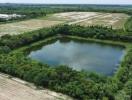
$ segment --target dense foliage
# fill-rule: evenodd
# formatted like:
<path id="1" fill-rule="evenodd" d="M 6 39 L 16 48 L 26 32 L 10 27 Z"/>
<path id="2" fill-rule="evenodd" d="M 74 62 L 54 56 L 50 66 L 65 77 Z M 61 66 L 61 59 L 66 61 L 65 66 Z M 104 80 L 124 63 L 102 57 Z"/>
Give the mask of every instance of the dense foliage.
<path id="1" fill-rule="evenodd" d="M 26 33 L 19 35 L 14 36 L 6 35 L 1 37 L 0 42 L 0 46 L 6 46 L 12 49 L 14 49 L 22 46 L 27 45 L 32 43 L 46 38 L 49 37 L 57 35 L 59 35 L 59 34 L 63 36 L 68 35 L 77 36 L 86 38 L 90 38 L 106 40 L 121 41 L 128 42 L 132 42 L 132 36 L 121 35 L 117 34 L 115 34 L 119 32 L 110 28 L 98 26 L 93 26 L 85 27 L 77 25 L 58 25 L 60 26 L 51 27 L 53 28 L 42 29 L 31 32 Z"/>
<path id="2" fill-rule="evenodd" d="M 130 17 L 125 24 L 125 27 L 126 31 L 130 32 L 131 34 L 132 30 L 132 17 Z"/>
<path id="3" fill-rule="evenodd" d="M 111 95 L 111 92 L 109 95 L 109 91 L 104 91 L 109 89 L 105 89 L 108 87 L 102 87 L 104 83 L 108 82 L 106 81 L 108 80 L 103 77 L 98 77 L 98 76 L 94 74 L 89 75 L 89 76 L 82 72 L 77 72 L 66 66 L 59 66 L 55 68 L 52 68 L 47 65 L 43 65 L 37 62 L 33 61 L 32 61 L 24 56 L 23 55 L 22 53 L 17 53 L 13 54 L 9 54 L 8 57 L 5 53 L 5 55 L 0 55 L 0 71 L 18 77 L 27 81 L 32 82 L 39 86 L 41 86 L 52 89 L 53 90 L 64 93 L 76 98 L 86 100 L 89 98 L 101 98 L 106 95 L 107 96 Z M 89 79 L 86 78 L 90 77 L 89 78 Z M 108 84 L 109 86 L 111 85 L 109 84 Z M 112 89 L 112 86 L 111 87 Z"/>
<path id="4" fill-rule="evenodd" d="M 35 83 L 36 85 L 51 89 L 55 91 L 63 93 L 71 96 L 81 100 L 96 99 L 104 99 L 108 98 L 109 100 L 113 100 L 119 97 L 123 99 L 126 97 L 129 99 L 132 98 L 132 86 L 131 88 L 132 82 L 132 61 L 132 47 L 130 47 L 130 49 L 123 62 L 122 63 L 120 68 L 115 77 L 107 77 L 100 75 L 94 73 L 80 72 L 73 70 L 67 66 L 50 67 L 49 65 L 39 63 L 30 59 L 25 56 L 25 52 L 20 50 L 11 51 L 14 49 L 28 45 L 41 40 L 45 40 L 52 37 L 71 36 L 76 36 L 86 38 L 100 39 L 107 40 L 117 41 L 132 42 L 132 37 L 123 35 L 116 34 L 117 31 L 110 28 L 98 26 L 85 27 L 73 25 L 61 25 L 50 28 L 42 29 L 31 32 L 26 33 L 14 36 L 6 35 L 1 37 L 0 42 L 0 71 L 25 80 L 31 82 Z M 125 93 L 123 97 L 119 96 L 121 93 Z"/>

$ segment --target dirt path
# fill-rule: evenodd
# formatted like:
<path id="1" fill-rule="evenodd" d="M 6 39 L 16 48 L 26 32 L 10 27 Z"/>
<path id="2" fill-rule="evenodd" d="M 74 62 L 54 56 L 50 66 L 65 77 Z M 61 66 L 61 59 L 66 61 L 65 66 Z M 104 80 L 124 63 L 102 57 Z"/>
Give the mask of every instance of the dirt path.
<path id="1" fill-rule="evenodd" d="M 0 100 L 73 100 L 70 97 L 63 95 L 59 93 L 54 92 L 44 89 L 46 90 L 39 90 L 35 88 L 36 87 L 22 80 L 15 78 L 9 78 L 9 76 L 8 75 L 0 74 Z M 25 85 L 27 84 L 30 86 Z"/>

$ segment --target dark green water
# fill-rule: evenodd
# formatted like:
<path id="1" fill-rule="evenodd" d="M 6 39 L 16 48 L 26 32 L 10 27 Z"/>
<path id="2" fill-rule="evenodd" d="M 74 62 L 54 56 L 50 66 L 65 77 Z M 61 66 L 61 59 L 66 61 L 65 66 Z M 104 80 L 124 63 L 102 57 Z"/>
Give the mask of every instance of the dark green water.
<path id="1" fill-rule="evenodd" d="M 123 47 L 110 45 L 103 44 L 91 42 L 83 42 L 72 40 L 63 41 L 59 40 L 57 40 L 52 43 L 38 48 L 38 50 L 34 50 L 29 53 L 28 57 L 33 58 L 31 59 L 37 60 L 43 63 L 45 63 L 51 65 L 67 65 L 70 67 L 71 67 L 76 70 L 83 70 L 91 72 L 95 72 L 110 76 L 114 74 L 118 68 L 120 62 L 124 55 L 124 49 Z"/>

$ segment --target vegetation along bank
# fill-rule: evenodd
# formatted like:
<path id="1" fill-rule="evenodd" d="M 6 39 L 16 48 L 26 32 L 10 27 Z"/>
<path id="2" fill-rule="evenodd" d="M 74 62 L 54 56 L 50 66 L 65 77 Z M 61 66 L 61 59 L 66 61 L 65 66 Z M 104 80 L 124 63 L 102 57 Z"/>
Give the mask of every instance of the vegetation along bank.
<path id="1" fill-rule="evenodd" d="M 33 83 L 38 86 L 40 86 L 53 90 L 57 92 L 60 92 L 81 100 L 96 99 L 107 99 L 112 100 L 117 99 L 125 99 L 127 98 L 128 100 L 132 98 L 132 44 L 131 46 L 132 40 L 132 36 L 122 35 L 118 34 L 119 31 L 110 28 L 98 26 L 93 26 L 85 27 L 77 25 L 59 25 L 49 28 L 44 28 L 42 29 L 13 36 L 7 35 L 2 36 L 0 40 L 0 71 Z M 31 59 L 26 57 L 25 52 L 25 50 L 35 45 L 42 43 L 46 44 L 49 41 L 55 38 L 61 37 L 61 36 L 65 37 L 66 36 L 73 38 L 76 38 L 85 40 L 89 40 L 99 42 L 103 41 L 103 43 L 119 44 L 125 47 L 127 52 L 117 72 L 114 76 L 110 77 L 105 76 L 94 73 L 92 73 L 81 71 L 76 71 L 72 69 L 67 66 L 50 67 L 49 65 L 40 63 Z"/>

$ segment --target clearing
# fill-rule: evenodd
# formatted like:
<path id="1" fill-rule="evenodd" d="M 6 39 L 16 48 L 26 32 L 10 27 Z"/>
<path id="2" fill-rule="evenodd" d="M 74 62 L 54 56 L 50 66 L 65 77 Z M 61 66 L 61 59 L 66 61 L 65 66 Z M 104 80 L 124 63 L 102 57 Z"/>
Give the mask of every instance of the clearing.
<path id="1" fill-rule="evenodd" d="M 47 27 L 52 27 L 50 26 L 56 25 L 62 23 L 61 21 L 54 21 L 46 20 L 36 19 L 32 19 L 30 20 L 22 21 L 13 23 L 1 24 L 0 27 L 0 36 L 6 34 L 10 34 L 10 35 L 23 33 L 24 32 L 36 30 L 40 28 Z"/>
<path id="2" fill-rule="evenodd" d="M 16 78 L 12 78 L 9 76 L 4 74 L 0 74 L 0 100 L 71 100 L 73 99 L 69 97 L 61 94 L 61 93 L 52 92 L 52 91 L 44 89 L 38 90 L 40 89 L 36 89 L 36 87 L 32 85 L 31 84 L 24 81 Z"/>
<path id="3" fill-rule="evenodd" d="M 63 23 L 72 24 L 77 24 L 85 26 L 96 25 L 100 25 L 107 26 L 111 27 L 111 26 L 116 29 L 124 28 L 124 25 L 126 21 L 129 17 L 128 15 L 121 13 L 108 13 L 92 12 L 64 12 L 66 13 L 62 13 L 50 14 L 45 17 L 37 19 L 33 19 L 22 21 L 11 23 L 4 24 L 0 24 L 0 36 L 5 35 L 3 34 L 8 34 L 12 35 L 13 34 L 17 34 L 24 33 L 24 32 L 36 30 L 40 28 L 47 27 L 51 27 L 51 26 Z"/>
<path id="4" fill-rule="evenodd" d="M 63 20 L 69 24 L 77 24 L 85 26 L 96 25 L 100 25 L 107 26 L 111 27 L 111 26 L 116 29 L 123 28 L 124 28 L 124 25 L 126 21 L 129 17 L 128 15 L 121 13 L 108 13 L 92 12 L 68 12 L 64 13 L 60 13 L 54 14 L 47 19 L 58 20 Z"/>

